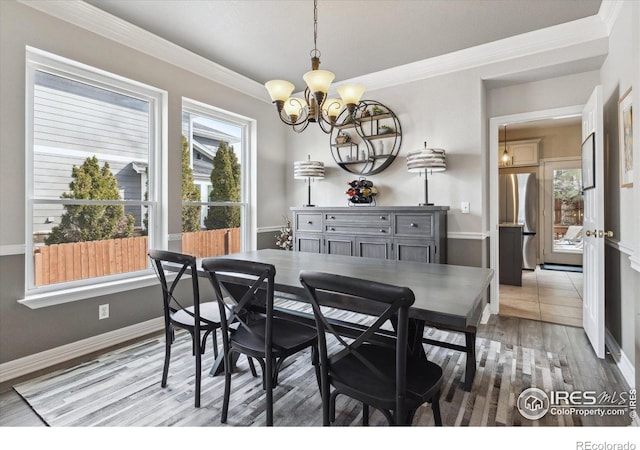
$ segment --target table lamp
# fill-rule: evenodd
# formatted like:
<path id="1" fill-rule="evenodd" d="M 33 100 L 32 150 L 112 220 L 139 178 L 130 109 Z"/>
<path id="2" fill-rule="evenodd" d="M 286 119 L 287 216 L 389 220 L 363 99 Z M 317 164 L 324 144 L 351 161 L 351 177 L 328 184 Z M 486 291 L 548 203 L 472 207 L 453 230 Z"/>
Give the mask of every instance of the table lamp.
<path id="1" fill-rule="evenodd" d="M 407 168 L 409 172 L 420 172 L 424 171 L 425 177 L 425 202 L 418 205 L 420 206 L 430 206 L 434 204 L 428 202 L 428 181 L 427 172 L 438 172 L 446 170 L 446 155 L 444 149 L 431 148 L 427 148 L 427 142 L 424 143 L 424 148 L 419 150 L 407 153 Z"/>
<path id="2" fill-rule="evenodd" d="M 323 179 L 325 175 L 325 167 L 323 162 L 319 161 L 311 161 L 309 155 L 309 159 L 305 161 L 298 161 L 294 162 L 294 179 L 303 179 L 307 182 L 308 195 L 307 204 L 302 206 L 308 207 L 312 207 L 316 205 L 311 204 L 311 180 Z"/>

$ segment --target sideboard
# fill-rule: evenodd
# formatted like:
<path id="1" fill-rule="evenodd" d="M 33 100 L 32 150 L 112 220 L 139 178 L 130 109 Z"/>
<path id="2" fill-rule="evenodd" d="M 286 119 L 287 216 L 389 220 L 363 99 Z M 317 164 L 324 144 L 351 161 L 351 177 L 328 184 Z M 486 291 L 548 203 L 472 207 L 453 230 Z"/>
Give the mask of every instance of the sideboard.
<path id="1" fill-rule="evenodd" d="M 294 250 L 298 251 L 423 262 L 443 264 L 447 262 L 447 247 L 446 242 L 448 206 L 352 207 L 292 207 Z"/>

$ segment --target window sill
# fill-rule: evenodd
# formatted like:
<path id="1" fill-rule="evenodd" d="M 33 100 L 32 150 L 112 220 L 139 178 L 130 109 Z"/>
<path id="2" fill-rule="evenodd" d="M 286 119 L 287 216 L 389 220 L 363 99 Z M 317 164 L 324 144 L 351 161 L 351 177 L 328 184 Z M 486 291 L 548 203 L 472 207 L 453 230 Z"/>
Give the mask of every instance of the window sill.
<path id="1" fill-rule="evenodd" d="M 155 273 L 149 271 L 140 276 L 123 280 L 111 281 L 49 292 L 29 295 L 26 295 L 24 299 L 18 300 L 19 303 L 32 309 L 36 309 L 68 303 L 117 293 L 142 288 L 158 285 L 159 281 Z"/>

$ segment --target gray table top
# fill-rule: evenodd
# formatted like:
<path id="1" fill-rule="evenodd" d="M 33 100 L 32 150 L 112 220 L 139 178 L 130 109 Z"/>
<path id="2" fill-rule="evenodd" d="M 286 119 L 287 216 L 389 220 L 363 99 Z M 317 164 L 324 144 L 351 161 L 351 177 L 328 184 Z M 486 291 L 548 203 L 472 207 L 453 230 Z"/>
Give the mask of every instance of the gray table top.
<path id="1" fill-rule="evenodd" d="M 416 299 L 410 310 L 410 317 L 438 324 L 459 327 L 477 326 L 483 305 L 482 300 L 493 275 L 492 269 L 441 264 L 434 264 L 321 254 L 268 249 L 226 255 L 225 258 L 244 259 L 272 264 L 276 267 L 275 290 L 305 297 L 305 292 L 299 280 L 299 271 L 304 270 L 326 272 L 408 287 L 413 291 Z"/>

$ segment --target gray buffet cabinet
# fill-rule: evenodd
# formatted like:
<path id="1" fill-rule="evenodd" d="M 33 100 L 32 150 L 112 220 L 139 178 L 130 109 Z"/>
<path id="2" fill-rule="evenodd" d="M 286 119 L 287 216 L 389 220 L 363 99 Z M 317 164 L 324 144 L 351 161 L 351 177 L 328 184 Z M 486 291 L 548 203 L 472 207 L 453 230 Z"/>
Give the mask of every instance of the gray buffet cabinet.
<path id="1" fill-rule="evenodd" d="M 296 251 L 399 260 L 445 264 L 447 260 L 447 247 L 446 242 L 448 206 L 354 207 L 292 207 L 294 247 Z"/>

